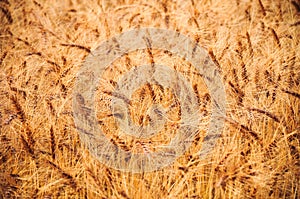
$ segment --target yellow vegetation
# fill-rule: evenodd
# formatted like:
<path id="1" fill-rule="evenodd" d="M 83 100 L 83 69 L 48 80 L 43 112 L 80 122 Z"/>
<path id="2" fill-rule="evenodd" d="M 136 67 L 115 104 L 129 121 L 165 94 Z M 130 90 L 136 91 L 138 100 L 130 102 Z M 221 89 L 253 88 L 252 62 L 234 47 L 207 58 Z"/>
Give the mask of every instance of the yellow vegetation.
<path id="1" fill-rule="evenodd" d="M 164 0 L 160 1 L 132 0 L 85 0 L 81 1 L 71 0 L 61 1 L 49 0 L 1 0 L 0 5 L 0 198 L 182 198 L 300 198 L 300 12 L 300 2 L 287 0 L 248 0 L 244 1 L 202 0 L 178 1 Z M 141 27 L 152 27 L 176 30 L 196 41 L 207 50 L 220 70 L 226 90 L 227 115 L 225 128 L 212 154 L 201 160 L 197 154 L 201 147 L 201 141 L 206 130 L 201 129 L 191 148 L 172 165 L 156 172 L 139 174 L 125 173 L 109 168 L 97 161 L 80 141 L 73 119 L 72 98 L 76 75 L 86 56 L 105 40 L 128 30 Z M 150 140 L 135 140 L 127 136 L 118 136 L 119 129 L 108 115 L 107 100 L 110 96 L 107 87 L 113 89 L 115 80 L 134 65 L 149 64 L 151 60 L 149 52 L 140 50 L 127 55 L 114 63 L 115 70 L 105 72 L 104 78 L 112 80 L 109 85 L 99 85 L 97 107 L 97 117 L 101 121 L 99 127 L 121 148 L 138 152 L 144 152 L 146 146 L 148 150 L 154 150 L 162 144 L 166 144 L 176 132 L 172 130 L 180 119 L 180 103 L 175 104 L 169 115 L 173 121 L 167 123 L 164 130 Z M 156 85 L 145 85 L 132 95 L 133 102 L 130 114 L 137 125 L 150 123 L 145 116 L 146 107 L 150 106 L 154 101 L 168 107 L 174 100 L 174 95 L 167 89 L 164 93 Z M 193 73 L 194 68 L 184 60 L 161 51 L 153 51 L 152 55 L 155 62 L 175 68 L 189 79 L 200 101 L 199 110 L 209 115 L 210 109 L 209 95 L 200 77 Z"/>

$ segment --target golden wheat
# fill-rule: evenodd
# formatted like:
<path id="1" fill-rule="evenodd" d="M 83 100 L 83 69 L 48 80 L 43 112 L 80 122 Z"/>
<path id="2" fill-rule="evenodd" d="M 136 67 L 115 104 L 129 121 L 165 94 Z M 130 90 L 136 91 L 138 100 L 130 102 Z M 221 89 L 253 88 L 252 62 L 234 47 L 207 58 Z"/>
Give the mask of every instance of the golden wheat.
<path id="1" fill-rule="evenodd" d="M 157 1 L 133 0 L 91 1 L 1 0 L 0 5 L 0 183 L 0 198 L 267 198 L 300 198 L 300 192 L 300 43 L 300 2 L 286 0 L 212 1 L 208 0 L 174 1 L 169 0 Z M 99 126 L 112 143 L 127 151 L 134 150 L 138 153 L 148 153 L 166 145 L 176 134 L 181 116 L 180 102 L 172 92 L 157 85 L 146 85 L 135 92 L 131 99 L 126 99 L 133 122 L 144 125 L 151 123 L 151 118 L 146 116 L 146 109 L 154 103 L 158 103 L 170 108 L 163 116 L 169 119 L 160 133 L 148 140 L 138 139 L 122 135 L 108 106 L 119 78 L 134 67 L 147 64 L 162 64 L 180 72 L 191 84 L 199 104 L 199 112 L 203 113 L 203 124 L 188 151 L 176 160 L 172 165 L 155 172 L 133 174 L 114 170 L 97 161 L 81 142 L 73 118 L 72 99 L 77 73 L 82 65 L 86 56 L 106 40 L 128 30 L 142 27 L 151 27 L 175 30 L 188 36 L 206 49 L 220 72 L 226 89 L 226 99 L 227 111 L 225 128 L 212 153 L 202 160 L 198 155 L 206 131 L 212 104 L 210 96 L 201 76 L 193 66 L 185 60 L 169 52 L 152 49 L 148 40 L 148 49 L 128 53 L 114 62 L 110 68 L 104 72 L 103 79 L 98 86 L 96 104 Z"/>

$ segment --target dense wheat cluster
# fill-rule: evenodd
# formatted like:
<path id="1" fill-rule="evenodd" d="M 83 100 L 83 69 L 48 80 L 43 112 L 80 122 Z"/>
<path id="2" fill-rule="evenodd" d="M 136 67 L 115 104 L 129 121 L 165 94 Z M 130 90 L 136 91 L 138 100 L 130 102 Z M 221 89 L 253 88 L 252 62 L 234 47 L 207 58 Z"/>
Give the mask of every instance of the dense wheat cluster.
<path id="1" fill-rule="evenodd" d="M 82 1 L 72 0 L 60 1 L 32 0 L 0 0 L 0 198 L 227 198 L 300 198 L 300 2 L 296 0 L 236 0 L 231 1 L 215 0 L 190 1 L 103 0 Z M 205 48 L 219 69 L 226 91 L 226 126 L 212 153 L 204 159 L 200 159 L 198 155 L 210 114 L 210 95 L 200 77 L 193 66 L 184 60 L 169 53 L 156 50 L 141 50 L 130 53 L 116 61 L 113 66 L 102 75 L 106 81 L 100 82 L 96 100 L 98 125 L 111 141 L 123 149 L 142 153 L 146 150 L 157 151 L 160 145 L 167 144 L 174 135 L 180 118 L 180 105 L 170 90 L 160 88 L 156 85 L 146 85 L 133 92 L 130 113 L 133 121 L 140 125 L 146 125 L 151 121 L 145 116 L 146 108 L 155 102 L 167 107 L 173 104 L 173 108 L 166 114 L 170 119 L 158 135 L 146 140 L 136 140 L 129 136 L 121 136 L 119 127 L 114 122 L 107 104 L 115 87 L 115 81 L 133 67 L 153 62 L 169 66 L 178 71 L 190 82 L 199 100 L 199 111 L 204 114 L 203 124 L 190 149 L 170 166 L 158 171 L 139 174 L 121 172 L 110 168 L 95 159 L 81 142 L 74 124 L 72 102 L 76 75 L 88 54 L 109 38 L 131 29 L 150 27 L 174 30 L 186 35 Z"/>

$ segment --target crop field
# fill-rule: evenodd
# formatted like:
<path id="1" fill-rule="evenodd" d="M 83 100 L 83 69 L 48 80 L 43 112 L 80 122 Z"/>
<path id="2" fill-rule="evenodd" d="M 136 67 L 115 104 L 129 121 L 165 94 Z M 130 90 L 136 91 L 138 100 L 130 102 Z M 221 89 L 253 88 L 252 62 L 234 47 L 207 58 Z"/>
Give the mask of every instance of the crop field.
<path id="1" fill-rule="evenodd" d="M 0 198 L 104 198 L 145 199 L 176 198 L 271 199 L 284 198 L 295 199 L 300 198 L 300 0 L 294 0 L 108 0 L 0 0 Z M 224 117 L 224 126 L 213 148 L 204 156 L 198 156 L 206 139 L 215 103 L 203 77 L 189 61 L 166 50 L 152 48 L 148 40 L 147 49 L 139 49 L 124 54 L 105 69 L 95 91 L 95 115 L 97 126 L 111 143 L 124 151 L 147 155 L 164 150 L 177 134 L 185 116 L 184 106 L 188 103 L 188 97 L 181 101 L 174 89 L 162 87 L 159 83 L 146 83 L 134 90 L 128 99 L 122 98 L 128 109 L 126 119 L 130 118 L 130 126 L 118 120 L 124 116 L 112 112 L 111 103 L 116 97 L 115 91 L 123 77 L 127 77 L 127 84 L 132 84 L 133 70 L 143 74 L 147 67 L 162 65 L 167 68 L 164 73 L 153 73 L 152 77 L 158 74 L 156 82 L 175 71 L 186 81 L 190 88 L 179 92 L 193 91 L 195 112 L 201 114 L 201 121 L 190 119 L 189 124 L 198 130 L 191 143 L 190 147 L 173 162 L 165 167 L 147 172 L 132 172 L 115 169 L 100 161 L 89 149 L 74 119 L 76 113 L 81 107 L 74 107 L 74 99 L 83 102 L 79 95 L 74 95 L 77 76 L 87 57 L 106 41 L 130 30 L 138 30 L 146 27 L 176 31 L 195 42 L 206 51 L 218 72 L 226 94 L 226 113 Z M 153 135 L 142 137 L 144 130 L 137 136 L 129 134 L 134 125 L 153 131 Z M 147 77 L 140 75 L 136 81 L 141 81 Z"/>

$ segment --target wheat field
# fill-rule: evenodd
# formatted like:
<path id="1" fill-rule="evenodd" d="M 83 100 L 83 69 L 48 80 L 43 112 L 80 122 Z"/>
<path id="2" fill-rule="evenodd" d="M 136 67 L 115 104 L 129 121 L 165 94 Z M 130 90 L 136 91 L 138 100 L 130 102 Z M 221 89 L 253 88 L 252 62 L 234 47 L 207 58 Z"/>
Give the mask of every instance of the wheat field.
<path id="1" fill-rule="evenodd" d="M 52 0 L 0 0 L 0 198 L 190 198 L 291 198 L 295 199 L 300 198 L 300 2 L 296 0 L 192 0 L 182 1 L 163 0 L 159 1 L 133 0 L 68 0 L 64 1 Z M 169 106 L 174 103 L 173 107 L 167 114 L 170 119 L 159 134 L 147 140 L 137 140 L 129 136 L 123 136 L 110 113 L 107 103 L 110 99 L 117 80 L 134 66 L 152 62 L 167 65 L 183 74 L 190 82 L 198 98 L 200 111 L 205 114 L 204 123 L 188 151 L 169 166 L 155 172 L 133 173 L 115 170 L 98 161 L 87 149 L 81 141 L 74 122 L 72 103 L 76 75 L 83 63 L 86 56 L 106 40 L 125 31 L 143 27 L 150 27 L 168 29 L 180 32 L 195 41 L 207 51 L 219 70 L 226 90 L 226 122 L 222 135 L 209 155 L 202 159 L 197 155 L 204 137 L 211 110 L 210 94 L 193 67 L 183 59 L 159 50 L 141 50 L 130 53 L 114 62 L 112 67 L 103 74 L 106 83 L 100 83 L 97 93 L 96 104 L 99 126 L 111 141 L 124 150 L 142 153 L 148 150 L 157 151 L 160 145 L 167 144 L 174 135 L 180 118 L 180 103 L 177 103 L 172 91 L 160 88 L 156 85 L 145 85 L 133 93 L 130 115 L 135 124 L 146 125 L 150 122 L 145 116 L 147 107 L 151 106 L 154 102 Z"/>

